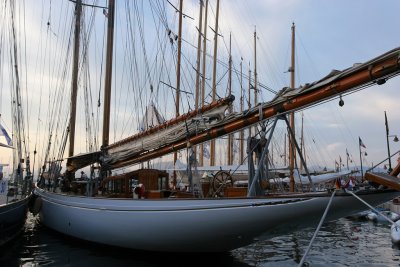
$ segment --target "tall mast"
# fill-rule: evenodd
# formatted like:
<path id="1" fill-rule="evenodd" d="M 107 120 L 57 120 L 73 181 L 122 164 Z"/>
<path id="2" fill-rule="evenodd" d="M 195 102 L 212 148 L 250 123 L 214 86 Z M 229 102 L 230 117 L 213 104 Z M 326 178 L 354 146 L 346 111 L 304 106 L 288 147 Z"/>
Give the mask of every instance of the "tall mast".
<path id="1" fill-rule="evenodd" d="M 251 75 L 250 62 L 249 65 L 249 77 L 248 98 L 248 108 L 250 111 L 251 107 L 251 87 L 252 89 L 251 84 Z M 253 127 L 249 127 L 248 130 L 248 137 L 251 137 L 251 131 L 252 133 L 251 128 Z"/>
<path id="2" fill-rule="evenodd" d="M 180 75 L 181 67 L 181 47 L 182 39 L 181 37 L 182 33 L 182 29 L 183 9 L 183 0 L 180 0 L 179 15 L 179 19 L 178 40 L 178 45 L 177 64 L 177 68 L 176 73 L 177 71 L 176 92 L 176 116 L 177 118 L 180 114 L 179 108 L 180 102 L 180 79 L 181 73 Z M 177 159 L 177 153 L 178 152 L 174 151 L 173 162 L 175 166 Z M 175 187 L 176 183 L 176 173 L 174 169 L 173 178 L 173 184 Z"/>
<path id="3" fill-rule="evenodd" d="M 241 58 L 240 67 L 240 91 L 241 89 L 240 98 L 240 112 L 242 113 L 244 108 L 243 83 L 243 74 L 242 65 L 243 61 Z M 241 129 L 240 134 L 240 139 L 239 137 L 240 143 L 240 160 L 239 164 L 241 164 L 243 163 L 244 155 L 244 133 L 243 129 Z"/>
<path id="4" fill-rule="evenodd" d="M 205 92 L 205 79 L 206 73 L 205 75 L 206 59 L 206 44 L 207 38 L 206 40 L 207 34 L 207 26 L 208 6 L 208 0 L 206 0 L 205 9 L 204 31 L 203 42 L 203 58 L 202 63 L 203 61 L 202 69 L 202 73 L 201 92 L 201 106 L 204 106 Z M 200 166 L 204 166 L 204 146 L 203 142 L 200 146 L 199 163 Z"/>
<path id="5" fill-rule="evenodd" d="M 200 0 L 200 9 L 198 31 L 198 36 L 197 55 L 196 77 L 195 92 L 195 110 L 199 110 L 200 86 L 200 75 L 201 55 L 201 45 L 202 25 L 203 3 L 203 0 Z M 197 146 L 194 147 L 194 152 L 197 157 Z"/>
<path id="6" fill-rule="evenodd" d="M 111 92 L 112 72 L 112 58 L 113 46 L 114 24 L 114 11 L 115 9 L 114 0 L 109 0 L 108 13 L 108 18 L 107 41 L 106 61 L 105 80 L 104 102 L 103 135 L 102 146 L 105 147 L 109 144 L 109 137 L 110 115 Z"/>
<path id="7" fill-rule="evenodd" d="M 219 0 L 217 0 L 216 15 L 216 23 L 214 31 L 214 52 L 213 69 L 213 73 L 212 92 L 212 101 L 214 102 L 216 99 L 216 72 L 217 52 L 218 30 L 219 10 Z M 215 164 L 215 139 L 211 140 L 210 151 L 210 166 L 214 166 Z"/>
<path id="8" fill-rule="evenodd" d="M 15 8 L 12 4 L 10 5 L 11 11 L 12 36 L 13 46 L 13 53 L 14 62 L 13 62 L 15 82 L 15 95 L 13 101 L 12 109 L 13 121 L 13 129 L 12 129 L 14 141 L 17 141 L 14 144 L 16 147 L 13 152 L 13 175 L 15 184 L 21 184 L 23 179 L 23 169 L 22 165 L 23 161 L 22 150 L 22 144 L 23 140 L 21 135 L 21 131 L 25 128 L 23 126 L 24 124 L 22 106 L 22 102 L 21 93 L 19 73 L 18 62 L 18 51 L 17 36 L 15 26 Z M 29 167 L 26 163 L 27 168 Z"/>
<path id="9" fill-rule="evenodd" d="M 302 112 L 301 129 L 301 137 L 300 148 L 300 152 L 304 159 L 305 162 L 306 160 L 305 154 L 304 137 L 304 113 Z M 303 170 L 304 167 L 302 161 L 300 161 L 300 170 Z"/>
<path id="10" fill-rule="evenodd" d="M 294 169 L 296 152 L 295 151 L 295 146 L 294 144 L 295 140 L 291 140 L 290 136 L 289 138 L 290 142 L 289 143 L 289 160 L 290 182 L 290 191 L 294 193 L 294 185 L 295 187 L 294 178 Z M 295 80 L 295 24 L 293 23 L 291 28 L 292 32 L 291 63 L 290 73 L 291 75 L 290 87 L 294 90 L 295 84 L 294 86 Z M 295 121 L 294 112 L 289 113 L 289 124 L 293 132 L 293 136 L 295 136 Z"/>
<path id="11" fill-rule="evenodd" d="M 258 98 L 257 83 L 257 66 L 256 43 L 257 43 L 256 40 L 257 38 L 256 29 L 255 27 L 254 36 L 254 84 L 253 88 L 254 90 L 254 106 L 257 106 L 258 102 Z M 257 134 L 257 124 L 255 124 L 254 127 L 254 134 Z"/>
<path id="12" fill-rule="evenodd" d="M 388 155 L 389 167 L 388 171 L 389 173 L 393 170 L 392 168 L 391 159 L 389 143 L 389 127 L 387 118 L 386 111 L 384 111 L 385 119 L 386 136 L 387 142 L 387 149 Z"/>
<path id="13" fill-rule="evenodd" d="M 254 105 L 256 106 L 258 103 L 258 99 L 257 82 L 257 57 L 256 53 L 257 51 L 256 47 L 257 41 L 256 42 L 257 36 L 256 29 L 255 27 L 254 36 Z"/>
<path id="14" fill-rule="evenodd" d="M 197 58 L 196 75 L 196 79 L 195 90 L 196 88 L 195 95 L 195 109 L 197 110 L 199 107 L 199 99 L 200 85 L 199 87 L 200 79 L 200 66 L 201 62 L 200 58 L 201 54 L 201 42 L 202 28 L 202 24 L 203 4 L 203 0 L 200 0 L 200 11 L 199 18 L 198 33 Z"/>
<path id="15" fill-rule="evenodd" d="M 77 0 L 75 8 L 75 26 L 74 39 L 73 62 L 72 80 L 71 99 L 70 121 L 69 130 L 69 148 L 68 157 L 74 156 L 74 145 L 75 135 L 76 113 L 76 103 L 77 99 L 78 81 L 78 68 L 79 60 L 80 28 L 80 24 L 82 8 L 82 0 Z"/>
<path id="16" fill-rule="evenodd" d="M 182 10 L 183 6 L 183 0 L 180 0 L 179 15 L 179 21 L 178 38 L 177 67 L 176 71 L 177 75 L 176 86 L 176 116 L 177 118 L 180 114 L 179 108 L 180 102 L 180 90 L 181 62 L 181 51 L 182 37 L 181 39 L 182 31 L 182 24 L 183 14 Z"/>
<path id="17" fill-rule="evenodd" d="M 232 64 L 231 45 L 231 35 L 230 33 L 229 46 L 229 72 L 228 83 L 229 95 L 231 95 L 232 91 Z M 233 163 L 233 134 L 229 134 L 228 137 L 228 165 L 232 165 Z M 230 105 L 229 108 L 229 113 L 231 114 L 233 111 L 233 105 Z"/>

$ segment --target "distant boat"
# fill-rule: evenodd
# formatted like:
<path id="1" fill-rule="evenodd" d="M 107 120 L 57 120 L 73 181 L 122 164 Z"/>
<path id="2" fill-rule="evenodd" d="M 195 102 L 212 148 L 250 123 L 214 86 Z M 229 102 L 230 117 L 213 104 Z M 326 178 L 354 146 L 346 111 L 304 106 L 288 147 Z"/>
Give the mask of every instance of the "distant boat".
<path id="1" fill-rule="evenodd" d="M 7 131 L 0 120 L 0 136 L 3 136 L 6 142 L 0 142 L 0 146 L 13 150 L 13 157 L 12 172 L 10 178 L 6 180 L 3 174 L 3 170 L 4 164 L 0 164 L 0 246 L 4 245 L 15 238 L 23 229 L 28 211 L 28 207 L 32 194 L 32 177 L 30 171 L 30 165 L 29 156 L 23 156 L 23 151 L 22 147 L 25 142 L 24 129 L 24 114 L 21 103 L 22 102 L 21 89 L 18 82 L 15 82 L 11 88 L 11 93 L 14 97 L 11 102 L 11 108 L 10 112 L 13 126 L 13 133 L 11 136 Z M 5 71 L 11 75 L 14 80 L 19 82 L 19 76 L 18 71 L 19 65 L 17 48 L 20 47 L 16 39 L 14 19 L 15 13 L 15 7 L 10 3 L 5 3 L 3 7 L 5 8 L 6 12 L 10 12 L 10 20 L 3 18 L 4 25 L 10 24 L 13 34 L 9 46 L 11 47 L 7 47 L 8 42 L 1 42 L 0 50 L 3 51 L 10 49 L 10 58 L 6 57 L 0 57 L 6 62 L 1 62 L 1 66 L 12 66 Z M 11 30 L 7 27 L 1 27 L 8 35 Z M 0 32 L 0 36 L 3 38 L 3 32 Z M 9 62 L 5 61 L 9 58 Z M 4 76 L 3 72 L 0 76 Z"/>
<path id="2" fill-rule="evenodd" d="M 30 195 L 23 196 L 5 195 L 0 195 L 0 225 L 2 226 L 0 229 L 0 246 L 1 246 L 14 239 L 23 229 L 28 210 L 28 206 L 30 199 Z"/>
<path id="3" fill-rule="evenodd" d="M 298 89 L 284 89 L 272 101 L 263 103 L 247 111 L 225 117 L 226 107 L 235 99 L 230 96 L 183 115 L 113 144 L 108 144 L 107 137 L 103 143 L 102 150 L 68 157 L 66 174 L 47 172 L 34 190 L 40 220 L 43 225 L 63 234 L 91 242 L 139 250 L 177 252 L 216 252 L 227 251 L 253 243 L 258 238 L 264 238 L 316 225 L 335 192 L 327 220 L 334 220 L 366 209 L 363 203 L 343 190 L 318 192 L 282 192 L 274 194 L 266 194 L 261 186 L 264 180 L 262 160 L 248 172 L 248 187 L 224 187 L 230 181 L 228 176 L 222 175 L 218 185 L 225 190 L 217 197 L 202 198 L 192 183 L 187 193 L 169 187 L 169 174 L 164 171 L 151 169 L 140 169 L 117 175 L 110 175 L 111 170 L 143 163 L 158 157 L 223 136 L 268 119 L 275 121 L 286 118 L 282 114 L 301 109 L 382 79 L 387 79 L 399 73 L 398 56 L 400 50 L 396 49 L 367 62 L 342 71 L 337 71 L 318 81 Z M 363 187 L 354 192 L 373 206 L 389 201 L 400 194 L 397 190 Z M 90 165 L 94 168 L 101 168 L 101 183 L 96 187 L 94 179 L 75 179 L 75 171 Z M 59 192 L 53 188 L 47 188 L 44 182 L 50 178 L 57 179 L 61 176 L 66 184 L 64 192 Z M 108 39 L 107 66 L 106 80 L 111 84 L 112 39 Z M 108 13 L 109 37 L 113 36 L 114 1 L 109 1 Z M 76 25 L 80 25 L 81 1 L 76 1 Z M 104 115 L 104 125 L 108 124 L 110 115 L 107 111 Z M 111 96 L 111 86 L 106 86 L 106 96 Z M 75 128 L 72 117 L 69 129 Z M 262 147 L 263 155 L 268 150 L 266 145 Z M 109 134 L 107 125 L 102 133 Z M 104 102 L 109 103 L 110 99 L 106 98 Z M 312 180 L 309 176 L 310 184 L 312 189 Z M 74 68 L 75 76 L 78 68 Z"/>

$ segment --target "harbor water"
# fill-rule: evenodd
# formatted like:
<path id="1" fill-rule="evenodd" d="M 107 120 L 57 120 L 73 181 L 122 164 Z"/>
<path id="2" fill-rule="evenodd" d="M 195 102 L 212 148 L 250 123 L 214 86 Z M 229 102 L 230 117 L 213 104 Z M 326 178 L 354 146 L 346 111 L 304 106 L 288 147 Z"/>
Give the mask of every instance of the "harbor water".
<path id="1" fill-rule="evenodd" d="M 0 267 L 23 266 L 86 266 L 94 266 L 98 267 L 107 266 L 131 266 L 140 267 L 165 266 L 297 266 L 305 252 L 314 233 L 315 229 L 311 228 L 266 240 L 261 240 L 251 245 L 227 253 L 217 254 L 185 254 L 151 253 L 101 246 L 68 238 L 44 227 L 29 213 L 24 231 L 17 239 L 1 249 L 0 254 Z M 317 236 L 305 261 L 307 266 L 400 266 L 400 249 L 391 243 L 390 234 L 390 225 L 386 223 L 375 223 L 370 221 L 344 218 L 337 221 L 324 224 Z"/>

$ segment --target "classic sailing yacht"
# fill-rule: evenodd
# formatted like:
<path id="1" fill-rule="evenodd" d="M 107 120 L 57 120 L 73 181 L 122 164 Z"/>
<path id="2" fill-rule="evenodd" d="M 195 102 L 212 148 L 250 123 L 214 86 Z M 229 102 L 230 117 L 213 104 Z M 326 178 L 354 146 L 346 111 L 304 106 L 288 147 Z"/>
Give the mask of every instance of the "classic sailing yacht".
<path id="1" fill-rule="evenodd" d="M 5 60 L 0 65 L 4 67 L 0 70 L 5 73 L 9 72 L 14 82 L 10 89 L 11 101 L 11 108 L 10 112 L 12 120 L 12 136 L 7 131 L 0 120 L 0 136 L 4 136 L 6 142 L 0 141 L 0 146 L 12 152 L 13 163 L 12 164 L 12 172 L 9 177 L 4 177 L 3 172 L 3 164 L 0 165 L 0 246 L 1 246 L 14 239 L 23 229 L 28 210 L 28 206 L 32 193 L 32 175 L 30 171 L 30 162 L 29 157 L 26 153 L 25 141 L 26 139 L 24 128 L 25 119 L 24 119 L 22 91 L 19 82 L 20 79 L 18 71 L 21 67 L 18 60 L 19 54 L 17 47 L 19 47 L 17 39 L 17 32 L 15 20 L 15 15 L 17 7 L 13 4 L 8 2 L 3 5 L 6 16 L 3 21 L 5 26 L 0 33 L 1 44 L 0 42 L 0 51 L 7 51 L 9 48 L 11 52 L 8 57 L 1 57 Z M 8 42 L 2 42 L 10 29 L 12 33 L 11 43 L 7 46 Z M 3 72 L 0 76 L 4 76 Z"/>
<path id="2" fill-rule="evenodd" d="M 320 192 L 267 194 L 263 185 L 268 173 L 263 164 L 267 153 L 270 136 L 258 145 L 259 153 L 258 163 L 249 174 L 248 188 L 225 187 L 230 178 L 222 179 L 218 185 L 225 188 L 224 194 L 204 197 L 196 191 L 193 184 L 187 193 L 168 187 L 169 175 L 166 171 L 151 169 L 138 169 L 122 174 L 110 175 L 111 171 L 124 167 L 139 164 L 234 132 L 257 123 L 268 121 L 273 129 L 279 119 L 286 120 L 285 114 L 316 104 L 362 86 L 378 84 L 400 73 L 398 61 L 399 49 L 395 49 L 365 63 L 329 75 L 320 80 L 297 89 L 283 89 L 272 101 L 263 103 L 245 112 L 224 115 L 234 100 L 233 95 L 219 100 L 123 140 L 110 144 L 108 135 L 110 114 L 112 51 L 113 47 L 114 1 L 110 0 L 107 13 L 108 29 L 103 136 L 102 150 L 83 154 L 69 155 L 65 177 L 67 191 L 48 190 L 39 184 L 35 189 L 37 212 L 43 225 L 66 235 L 97 243 L 140 250 L 175 252 L 215 252 L 228 251 L 255 242 L 255 238 L 271 236 L 316 224 L 332 197 L 331 211 L 326 220 L 333 220 L 366 209 L 363 203 L 344 191 L 335 192 L 335 196 L 329 192 Z M 373 206 L 382 203 L 400 195 L 396 190 L 361 187 L 356 193 Z M 95 187 L 92 181 L 74 180 L 74 172 L 90 165 L 92 169 L 100 168 L 100 183 Z M 82 1 L 76 1 L 76 14 L 78 27 Z M 73 137 L 74 115 L 71 111 L 70 128 Z M 236 195 L 228 189 L 238 189 Z M 77 67 L 73 75 L 75 81 Z M 72 99 L 77 97 L 73 92 Z"/>

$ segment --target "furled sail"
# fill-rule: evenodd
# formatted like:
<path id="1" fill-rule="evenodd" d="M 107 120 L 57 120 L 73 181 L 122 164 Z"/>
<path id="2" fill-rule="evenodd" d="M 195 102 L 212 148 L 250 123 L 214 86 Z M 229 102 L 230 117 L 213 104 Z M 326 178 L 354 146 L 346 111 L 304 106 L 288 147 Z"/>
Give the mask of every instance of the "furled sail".
<path id="1" fill-rule="evenodd" d="M 112 167 L 115 163 L 130 159 L 140 154 L 173 144 L 175 142 L 187 140 L 187 138 L 193 136 L 210 128 L 224 120 L 226 111 L 235 98 L 232 96 L 226 98 L 202 108 L 200 111 L 196 111 L 186 114 L 154 127 L 149 128 L 145 131 L 114 144 L 109 145 L 107 148 L 107 153 L 102 156 L 102 163 L 103 165 Z"/>

